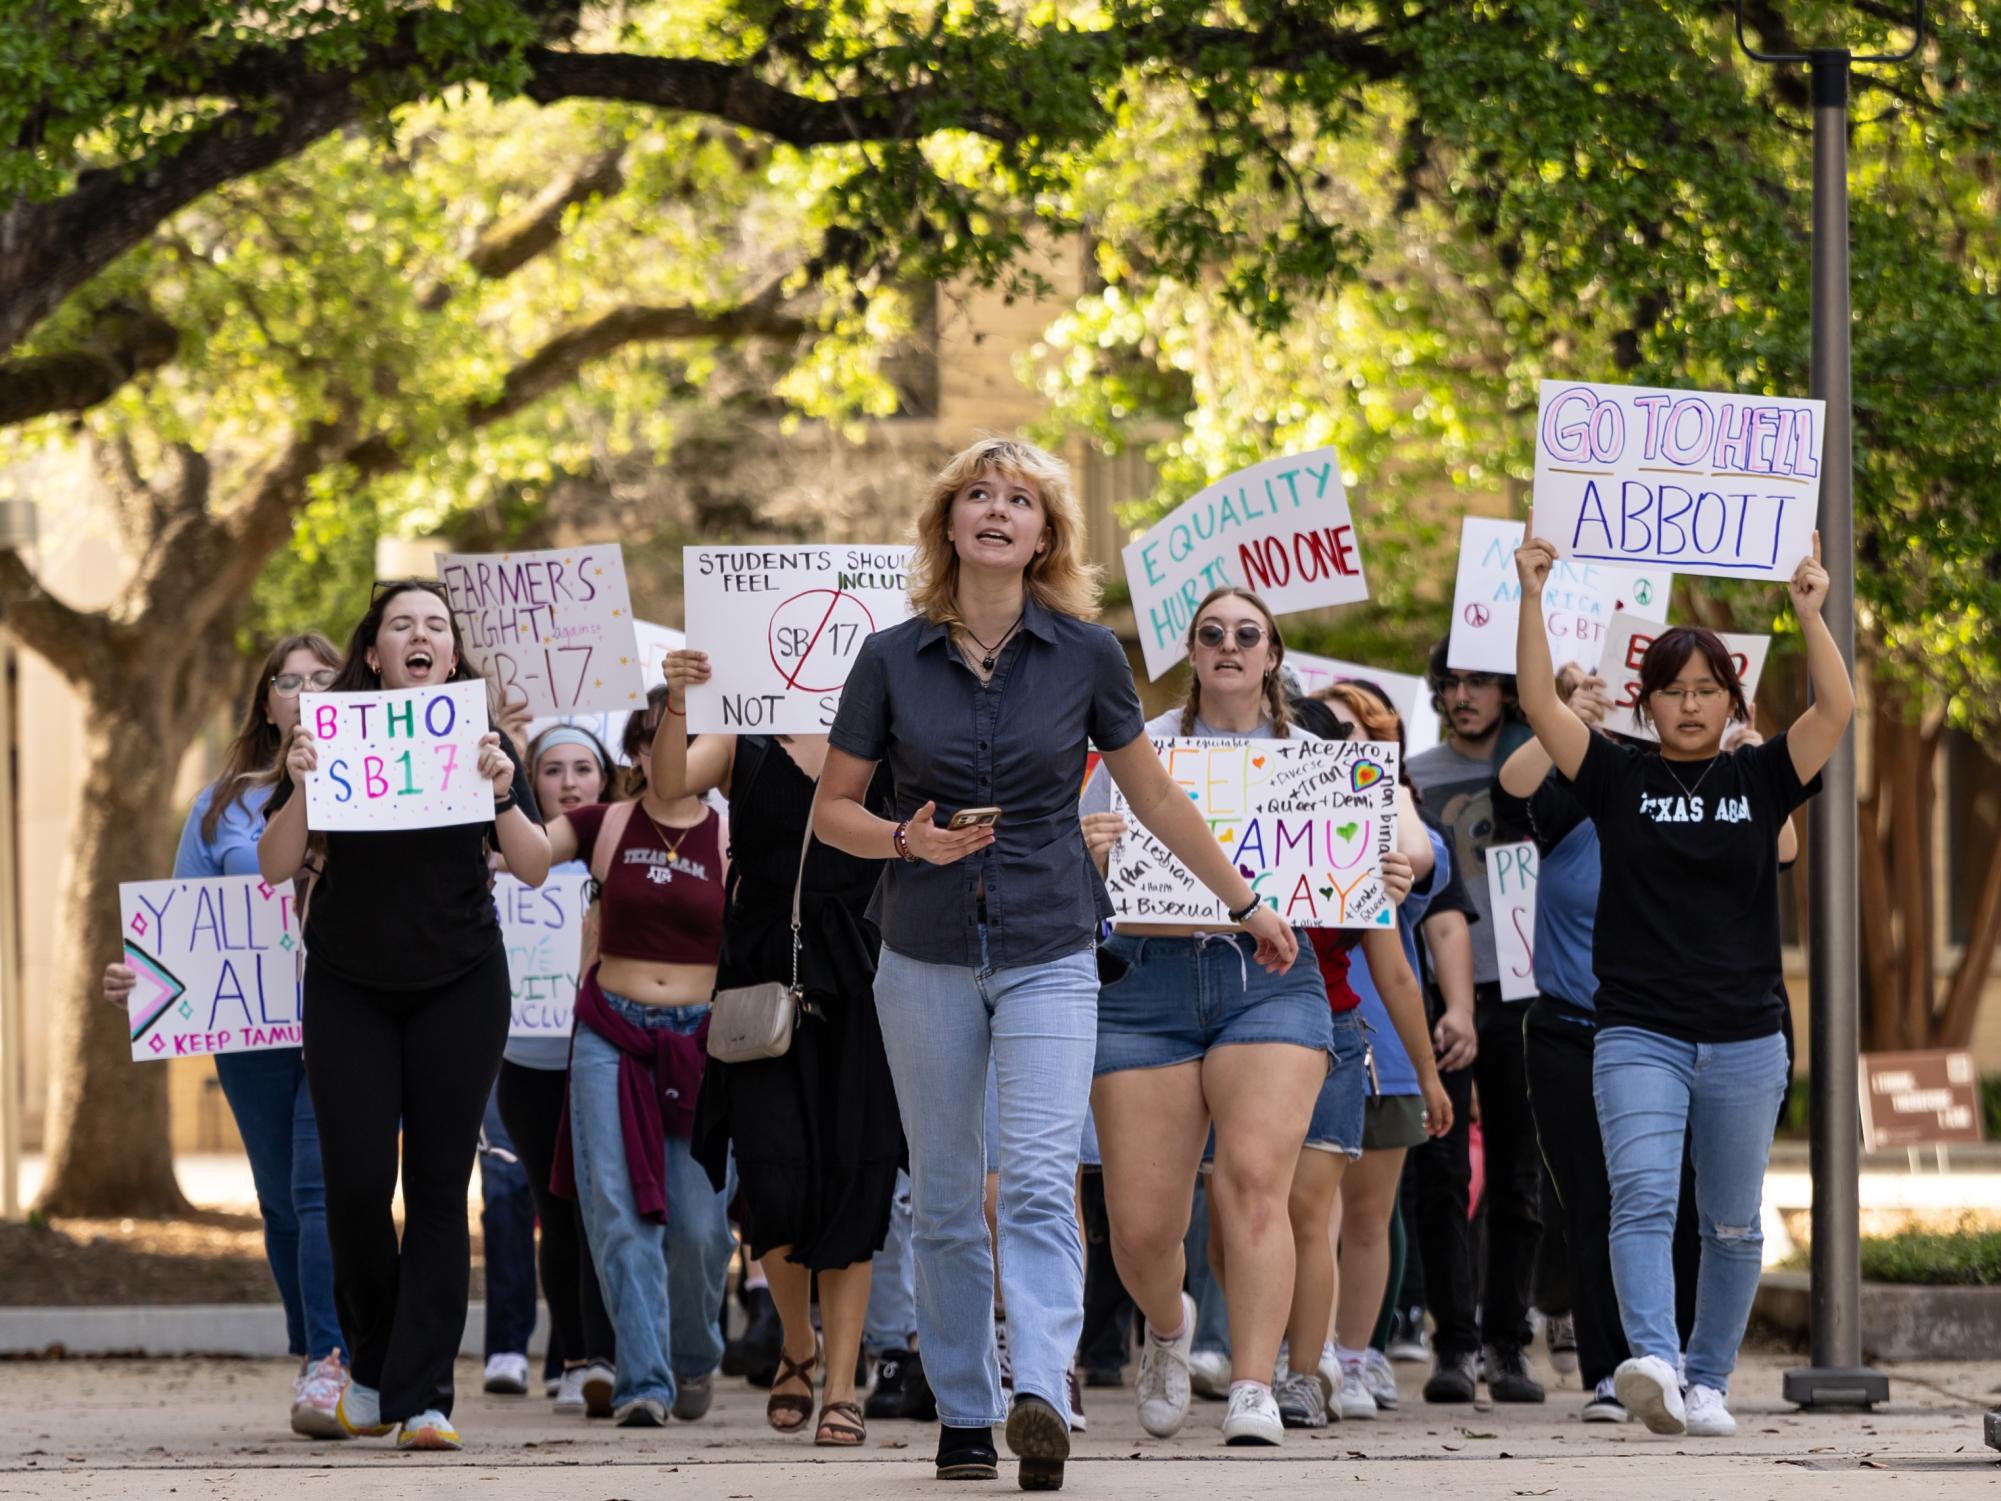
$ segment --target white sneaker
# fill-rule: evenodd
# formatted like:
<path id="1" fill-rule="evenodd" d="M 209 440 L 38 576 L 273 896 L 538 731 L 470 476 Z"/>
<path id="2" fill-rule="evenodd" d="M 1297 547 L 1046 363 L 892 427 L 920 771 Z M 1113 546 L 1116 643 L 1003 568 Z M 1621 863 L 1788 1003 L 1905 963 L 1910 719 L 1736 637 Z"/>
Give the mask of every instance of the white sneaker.
<path id="1" fill-rule="evenodd" d="M 488 1356 L 485 1367 L 484 1388 L 487 1393 L 510 1395 L 526 1395 L 528 1391 L 529 1369 L 526 1355 L 519 1353 L 502 1353 Z"/>
<path id="2" fill-rule="evenodd" d="M 1256 1445 L 1275 1446 L 1283 1443 L 1284 1428 L 1278 1406 L 1271 1390 L 1261 1385 L 1247 1383 L 1233 1388 L 1222 1430 L 1226 1444 L 1236 1446 Z"/>
<path id="3" fill-rule="evenodd" d="M 601 1360 L 590 1362 L 584 1369 L 582 1389 L 587 1416 L 594 1418 L 610 1418 L 614 1417 L 613 1400 L 615 1392 L 616 1373 L 613 1365 Z"/>
<path id="4" fill-rule="evenodd" d="M 1170 1341 L 1162 1341 L 1148 1322 L 1134 1385 L 1136 1407 L 1141 1426 L 1152 1436 L 1165 1438 L 1175 1434 L 1185 1419 L 1191 1400 L 1190 1360 L 1196 1311 L 1193 1299 L 1185 1292 L 1181 1295 L 1183 1326 L 1180 1337 Z"/>
<path id="5" fill-rule="evenodd" d="M 1618 1367 L 1614 1377 L 1614 1388 L 1619 1401 L 1653 1433 L 1677 1435 L 1686 1432 L 1686 1409 L 1675 1369 L 1658 1356 L 1628 1358 Z"/>
<path id="6" fill-rule="evenodd" d="M 1192 1352 L 1189 1359 L 1190 1382 L 1193 1393 L 1206 1399 L 1228 1400 L 1232 1371 L 1230 1358 L 1219 1350 L 1198 1350 Z"/>
<path id="7" fill-rule="evenodd" d="M 559 1413 L 584 1412 L 587 1404 L 584 1389 L 586 1368 L 580 1366 L 567 1369 L 559 1376 L 552 1410 Z"/>
<path id="8" fill-rule="evenodd" d="M 1715 1389 L 1699 1384 L 1688 1389 L 1685 1395 L 1685 1421 L 1687 1433 L 1692 1436 L 1713 1437 L 1733 1437 L 1738 1430 L 1736 1421 L 1727 1409 L 1725 1395 Z"/>
<path id="9" fill-rule="evenodd" d="M 1338 1407 L 1345 1420 L 1371 1420 L 1379 1416 L 1379 1409 L 1365 1378 L 1363 1361 L 1343 1362 L 1341 1384 L 1332 1407 Z"/>
<path id="10" fill-rule="evenodd" d="M 1379 1409 L 1393 1412 L 1399 1405 L 1399 1392 L 1394 1371 L 1386 1354 L 1370 1346 L 1364 1358 L 1362 1372 L 1364 1384 Z"/>
<path id="11" fill-rule="evenodd" d="M 1332 1341 L 1324 1342 L 1317 1370 L 1318 1376 L 1331 1417 L 1338 1419 L 1340 1415 L 1336 1398 L 1342 1382 L 1340 1357 Z"/>
<path id="12" fill-rule="evenodd" d="M 341 1423 L 338 1414 L 338 1404 L 347 1377 L 341 1363 L 340 1353 L 337 1349 L 301 1373 L 296 1384 L 290 1419 L 291 1430 L 302 1436 L 323 1439 L 345 1439 L 351 1436 Z"/>
<path id="13" fill-rule="evenodd" d="M 405 1450 L 457 1451 L 463 1447 L 461 1437 L 444 1415 L 434 1409 L 428 1410 L 403 1422 L 397 1437 L 397 1448 Z"/>

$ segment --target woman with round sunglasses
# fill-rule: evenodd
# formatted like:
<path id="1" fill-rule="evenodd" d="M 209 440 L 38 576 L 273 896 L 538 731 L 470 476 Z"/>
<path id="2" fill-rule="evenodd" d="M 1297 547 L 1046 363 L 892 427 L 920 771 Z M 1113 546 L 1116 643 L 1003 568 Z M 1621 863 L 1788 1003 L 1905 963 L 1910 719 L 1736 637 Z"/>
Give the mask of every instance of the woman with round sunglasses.
<path id="1" fill-rule="evenodd" d="M 336 1307 L 319 1137 L 300 1047 L 216 1054 L 215 1072 L 245 1148 L 258 1198 L 265 1250 L 284 1307 L 289 1351 L 301 1361 L 289 1421 L 294 1432 L 312 1438 L 345 1438 L 334 1412 L 345 1377 L 342 1332 Z M 171 875 L 180 880 L 257 874 L 257 850 L 280 753 L 298 720 L 301 691 L 322 691 L 333 683 L 340 660 L 337 648 L 317 632 L 282 638 L 267 653 L 217 777 L 198 794 L 184 824 Z M 104 998 L 124 1010 L 137 979 L 131 968 L 116 961 L 104 972 Z"/>

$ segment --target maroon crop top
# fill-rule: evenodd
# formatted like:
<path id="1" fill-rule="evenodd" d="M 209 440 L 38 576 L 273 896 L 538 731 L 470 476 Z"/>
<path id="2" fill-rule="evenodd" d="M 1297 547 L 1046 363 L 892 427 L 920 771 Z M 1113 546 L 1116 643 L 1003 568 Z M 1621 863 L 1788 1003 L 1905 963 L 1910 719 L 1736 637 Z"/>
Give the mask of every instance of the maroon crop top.
<path id="1" fill-rule="evenodd" d="M 714 965 L 719 961 L 725 900 L 721 818 L 711 807 L 701 823 L 686 829 L 657 827 L 641 807 L 634 807 L 600 895 L 600 948 L 603 955 L 653 963 Z M 578 840 L 579 858 L 589 865 L 608 804 L 581 805 L 567 814 Z"/>

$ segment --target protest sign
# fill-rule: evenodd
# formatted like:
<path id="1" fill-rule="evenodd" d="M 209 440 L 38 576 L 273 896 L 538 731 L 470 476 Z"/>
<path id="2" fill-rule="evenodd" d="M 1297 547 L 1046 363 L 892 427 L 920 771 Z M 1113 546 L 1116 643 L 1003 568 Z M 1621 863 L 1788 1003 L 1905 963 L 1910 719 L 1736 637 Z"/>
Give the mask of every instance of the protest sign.
<path id="1" fill-rule="evenodd" d="M 1535 534 L 1555 540 L 1562 555 L 1584 562 L 1671 568 L 1681 572 L 1731 578 L 1789 579 L 1799 560 L 1809 553 L 1817 508 L 1824 421 L 1823 401 L 1546 380 L 1541 383 L 1533 494 Z"/>
<path id="2" fill-rule="evenodd" d="M 1228 584 L 1254 589 L 1277 615 L 1367 599 L 1368 592 L 1336 452 L 1327 447 L 1299 455 L 1267 460 L 1235 473 L 1199 491 L 1123 549 L 1122 557 L 1149 678 L 1157 679 L 1185 656 L 1186 636 L 1198 603 L 1215 587 Z"/>
<path id="3" fill-rule="evenodd" d="M 1453 670 L 1514 673 L 1521 588 L 1513 556 L 1524 537 L 1524 523 L 1469 515 L 1463 521 L 1447 663 Z M 1621 608 L 1649 618 L 1665 618 L 1674 575 L 1664 569 L 1628 569 L 1566 557 L 1559 560 L 1543 588 L 1543 608 L 1554 667 L 1573 662 L 1595 669 L 1611 616 Z"/>
<path id="4" fill-rule="evenodd" d="M 1491 846 L 1486 855 L 1486 873 L 1493 917 L 1501 997 L 1505 1001 L 1532 999 L 1538 994 L 1534 965 L 1535 907 L 1539 869 L 1537 850 L 1531 841 Z"/>
<path id="5" fill-rule="evenodd" d="M 1639 668 L 1650 645 L 1666 626 L 1622 613 L 1616 614 L 1607 630 L 1603 655 L 1596 670 L 1606 683 L 1614 705 L 1604 722 L 1605 730 L 1649 740 L 1659 740 L 1651 725 L 1642 725 L 1633 712 L 1639 697 Z M 1736 669 L 1747 705 L 1753 702 L 1772 639 L 1769 635 L 1719 633 Z"/>
<path id="6" fill-rule="evenodd" d="M 1395 914 L 1380 881 L 1381 859 L 1395 845 L 1398 754 L 1395 744 L 1309 740 L 1169 738 L 1155 746 L 1170 776 L 1197 805 L 1214 836 L 1257 895 L 1293 926 L 1350 928 L 1393 927 Z M 1127 816 L 1128 831 L 1111 850 L 1107 883 L 1119 924 L 1228 926 L 1227 909 L 1136 818 L 1115 784 L 1111 809 Z"/>
<path id="7" fill-rule="evenodd" d="M 580 977 L 584 915 L 589 905 L 589 874 L 549 875 L 540 887 L 529 887 L 507 873 L 495 877 L 494 895 L 507 955 L 512 1003 L 509 1036 L 569 1036 L 571 1029 L 575 996 Z"/>
<path id="8" fill-rule="evenodd" d="M 1302 690 L 1309 698 L 1337 680 L 1360 679 L 1375 683 L 1388 695 L 1403 721 L 1407 756 L 1435 747 L 1441 740 L 1440 719 L 1432 706 L 1429 686 L 1421 676 L 1400 673 L 1288 649 L 1284 661 L 1298 679 Z"/>
<path id="9" fill-rule="evenodd" d="M 122 883 L 118 889 L 125 962 L 138 980 L 127 1001 L 132 1059 L 141 1061 L 301 1046 L 297 921 L 290 882 L 271 887 L 254 875 Z"/>
<path id="10" fill-rule="evenodd" d="M 495 816 L 492 782 L 478 773 L 479 741 L 490 730 L 485 683 L 473 681 L 401 690 L 301 694 L 300 722 L 318 742 L 318 767 L 306 782 L 308 825 L 313 831 L 377 831 L 488 822 Z"/>
<path id="11" fill-rule="evenodd" d="M 908 617 L 908 546 L 823 545 L 758 547 L 689 547 L 684 550 L 684 586 L 689 647 L 708 653 L 712 677 L 688 693 L 689 733 L 823 734 L 832 725 L 844 684 L 865 637 Z"/>
<path id="12" fill-rule="evenodd" d="M 438 554 L 438 570 L 462 636 L 466 655 L 509 705 L 525 703 L 534 715 L 549 715 L 597 710 L 631 710 L 643 701 L 645 689 L 620 547 L 610 543 L 576 548 L 494 554 Z"/>
<path id="13" fill-rule="evenodd" d="M 609 709 L 586 713 L 536 717 L 527 728 L 531 742 L 545 730 L 558 725 L 581 727 L 596 735 L 618 765 L 628 764 L 621 743 L 628 719 L 638 709 L 636 704 L 633 709 Z M 686 638 L 681 631 L 636 619 L 633 624 L 639 662 L 643 673 L 642 700 L 645 693 L 665 681 L 663 663 L 666 652 L 684 647 Z"/>

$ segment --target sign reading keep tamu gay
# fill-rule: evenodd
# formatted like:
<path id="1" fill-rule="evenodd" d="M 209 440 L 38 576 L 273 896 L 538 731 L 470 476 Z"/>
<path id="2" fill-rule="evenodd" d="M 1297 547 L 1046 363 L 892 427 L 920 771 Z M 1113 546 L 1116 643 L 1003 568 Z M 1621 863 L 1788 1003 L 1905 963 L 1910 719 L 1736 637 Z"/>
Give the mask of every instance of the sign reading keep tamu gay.
<path id="1" fill-rule="evenodd" d="M 479 741 L 489 730 L 485 683 L 474 681 L 410 689 L 300 695 L 301 723 L 318 742 L 318 766 L 306 782 L 308 826 L 315 831 L 379 831 L 489 822 L 494 816 L 493 783 L 478 773 Z"/>
<path id="2" fill-rule="evenodd" d="M 132 1056 L 137 1062 L 301 1045 L 297 921 L 290 882 L 272 887 L 254 875 L 121 883 L 119 895 L 125 964 L 135 972 L 136 984 L 127 1001 Z"/>
<path id="3" fill-rule="evenodd" d="M 1356 928 L 1394 926 L 1394 911 L 1380 880 L 1381 859 L 1395 844 L 1398 749 L 1392 744 L 1352 741 L 1184 739 L 1164 739 L 1155 746 L 1170 776 L 1196 804 L 1221 848 L 1268 906 L 1294 926 Z M 1106 884 L 1120 925 L 1228 925 L 1227 910 L 1136 818 L 1115 784 L 1111 809 L 1127 816 L 1128 830 L 1111 851 Z"/>

